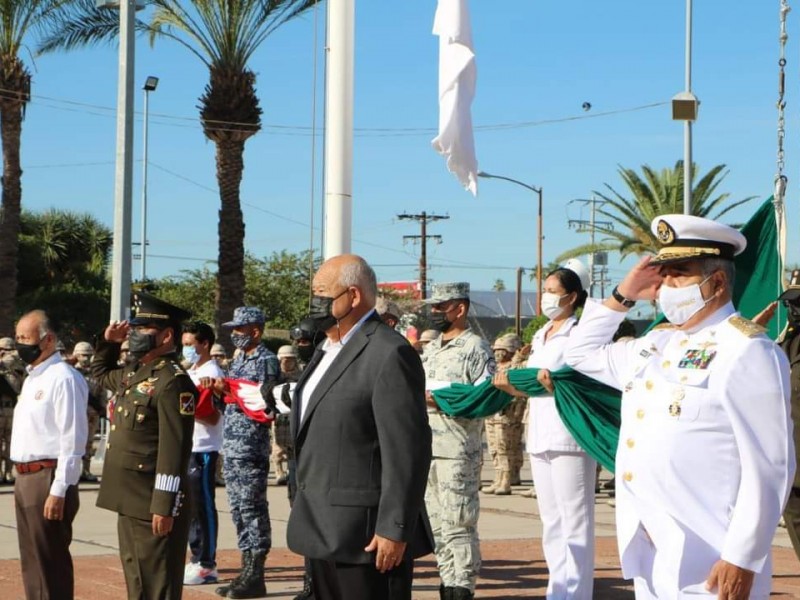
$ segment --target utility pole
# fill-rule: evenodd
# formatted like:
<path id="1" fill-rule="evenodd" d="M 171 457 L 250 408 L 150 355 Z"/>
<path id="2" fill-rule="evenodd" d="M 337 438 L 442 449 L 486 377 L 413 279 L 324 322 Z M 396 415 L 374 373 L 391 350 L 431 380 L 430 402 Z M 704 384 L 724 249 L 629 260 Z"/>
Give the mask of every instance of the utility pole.
<path id="1" fill-rule="evenodd" d="M 590 199 L 575 199 L 569 202 L 568 205 L 577 202 L 591 207 L 590 219 L 588 221 L 583 219 L 572 219 L 568 220 L 569 228 L 576 227 L 577 233 L 590 232 L 590 243 L 593 248 L 595 244 L 595 232 L 598 225 L 608 230 L 613 229 L 613 223 L 609 221 L 596 221 L 596 208 L 606 203 L 604 200 L 597 200 L 594 196 Z M 590 289 L 588 290 L 590 298 L 594 296 L 594 289 L 597 279 L 595 271 L 596 261 L 596 252 L 593 250 L 589 255 Z M 605 284 L 602 265 L 601 267 L 601 275 L 604 296 L 604 286 Z"/>
<path id="2" fill-rule="evenodd" d="M 422 213 L 416 214 L 403 213 L 396 216 L 401 220 L 414 220 L 420 223 L 421 227 L 421 231 L 420 235 L 403 235 L 403 241 L 410 240 L 416 241 L 419 240 L 421 245 L 421 251 L 419 267 L 419 274 L 421 298 L 424 299 L 427 297 L 427 240 L 431 239 L 441 244 L 441 235 L 427 235 L 427 223 L 436 221 L 450 219 L 445 215 L 429 214 L 424 211 Z"/>

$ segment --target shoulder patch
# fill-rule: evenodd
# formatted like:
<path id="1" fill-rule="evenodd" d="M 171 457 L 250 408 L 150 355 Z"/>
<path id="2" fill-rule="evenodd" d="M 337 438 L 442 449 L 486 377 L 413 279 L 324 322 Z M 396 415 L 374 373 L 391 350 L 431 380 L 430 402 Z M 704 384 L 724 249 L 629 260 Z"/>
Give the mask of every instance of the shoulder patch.
<path id="1" fill-rule="evenodd" d="M 194 393 L 190 392 L 184 392 L 179 394 L 179 407 L 181 415 L 195 415 L 195 397 Z"/>
<path id="2" fill-rule="evenodd" d="M 738 315 L 736 315 L 728 319 L 728 322 L 736 329 L 747 337 L 754 337 L 765 333 L 766 329 L 750 320 Z"/>
<path id="3" fill-rule="evenodd" d="M 670 330 L 677 329 L 677 326 L 673 324 L 668 322 L 664 322 L 652 328 L 651 331 Z"/>
<path id="4" fill-rule="evenodd" d="M 188 375 L 184 369 L 178 364 L 173 362 L 171 365 L 174 374 L 177 375 Z"/>

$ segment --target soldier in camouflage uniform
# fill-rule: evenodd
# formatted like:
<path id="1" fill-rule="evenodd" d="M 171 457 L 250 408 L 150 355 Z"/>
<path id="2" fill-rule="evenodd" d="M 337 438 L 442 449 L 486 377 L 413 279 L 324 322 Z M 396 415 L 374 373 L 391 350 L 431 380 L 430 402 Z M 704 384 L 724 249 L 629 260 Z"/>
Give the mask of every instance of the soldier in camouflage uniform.
<path id="1" fill-rule="evenodd" d="M 289 413 L 277 414 L 273 426 L 273 432 L 274 436 L 271 457 L 276 474 L 276 485 L 287 485 L 289 476 L 288 469 L 288 463 L 292 444 Z M 281 382 L 288 384 L 281 387 L 280 391 L 286 399 L 290 398 L 289 383 L 297 381 L 301 372 L 294 347 L 290 345 L 280 346 L 277 355 L 280 364 Z M 285 406 L 290 406 L 291 402 L 287 404 L 284 400 Z"/>
<path id="2" fill-rule="evenodd" d="M 440 412 L 429 392 L 429 420 L 433 436 L 433 455 L 425 498 L 435 541 L 435 551 L 441 579 L 440 597 L 447 600 L 470 600 L 473 596 L 481 562 L 477 525 L 479 513 L 479 490 L 482 446 L 481 442 L 482 420 L 450 417 Z M 479 383 L 494 373 L 495 361 L 489 344 L 470 329 L 467 323 L 469 307 L 469 283 L 434 284 L 432 297 L 425 302 L 431 305 L 431 324 L 443 334 L 428 344 L 422 356 L 428 391 L 454 383 Z"/>
<path id="3" fill-rule="evenodd" d="M 15 480 L 13 472 L 13 464 L 9 457 L 10 444 L 14 410 L 19 392 L 26 373 L 24 364 L 15 351 L 14 339 L 7 337 L 0 339 L 0 462 L 0 483 L 13 483 Z"/>
<path id="4" fill-rule="evenodd" d="M 520 441 L 522 420 L 527 402 L 525 398 L 515 398 L 504 410 L 484 420 L 488 448 L 495 472 L 494 482 L 480 490 L 485 493 L 499 495 L 510 495 L 514 469 L 520 467 L 515 452 L 521 452 Z M 498 338 L 492 346 L 498 370 L 507 370 L 514 367 L 513 359 L 522 342 L 516 334 L 506 334 Z M 520 474 L 517 469 L 517 479 Z"/>
<path id="5" fill-rule="evenodd" d="M 180 342 L 181 323 L 189 313 L 145 293 L 136 293 L 134 297 L 133 318 L 128 322 L 114 322 L 107 327 L 91 364 L 91 373 L 104 387 L 117 393 L 96 506 L 118 513 L 119 548 L 129 599 L 179 600 L 182 596 L 184 559 L 191 513 L 184 504 L 188 488 L 188 465 L 191 452 L 197 389 L 179 363 L 175 345 Z M 122 367 L 118 366 L 120 344 L 128 337 L 131 359 Z"/>
<path id="6" fill-rule="evenodd" d="M 88 431 L 86 449 L 83 458 L 83 466 L 80 481 L 85 482 L 97 482 L 97 477 L 92 474 L 90 469 L 92 458 L 95 452 L 94 441 L 99 428 L 100 415 L 105 414 L 106 396 L 106 389 L 90 374 L 90 365 L 95 349 L 86 341 L 76 343 L 72 355 L 75 361 L 75 368 L 85 377 L 89 390 L 89 397 L 87 405 Z"/>
<path id="7" fill-rule="evenodd" d="M 264 566 L 267 554 L 271 548 L 271 527 L 266 494 L 270 452 L 269 423 L 260 423 L 249 418 L 235 402 L 226 405 L 223 436 L 224 472 L 232 519 L 236 528 L 239 549 L 242 553 L 242 571 L 234 581 L 217 589 L 219 595 L 234 598 L 259 598 L 267 594 L 264 582 Z M 227 376 L 231 379 L 241 379 L 261 384 L 261 391 L 267 406 L 274 407 L 272 388 L 279 378 L 279 363 L 277 357 L 261 341 L 265 319 L 263 312 L 258 307 L 240 307 L 235 309 L 233 320 L 222 325 L 232 329 L 231 340 L 238 351 L 229 366 Z"/>

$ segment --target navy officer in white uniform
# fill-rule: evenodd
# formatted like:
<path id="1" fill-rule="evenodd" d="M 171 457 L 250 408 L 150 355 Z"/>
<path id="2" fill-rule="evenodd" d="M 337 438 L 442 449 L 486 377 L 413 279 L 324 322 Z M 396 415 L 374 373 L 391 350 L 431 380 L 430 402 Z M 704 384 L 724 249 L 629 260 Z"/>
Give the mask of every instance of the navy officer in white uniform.
<path id="1" fill-rule="evenodd" d="M 718 598 L 724 600 L 767 599 L 771 585 L 771 542 L 793 480 L 795 465 L 790 408 L 789 366 L 779 347 L 765 335 L 762 328 L 738 315 L 731 301 L 735 270 L 732 258 L 744 250 L 747 240 L 735 229 L 706 219 L 685 215 L 667 215 L 655 218 L 651 227 L 662 246 L 656 257 L 646 257 L 633 268 L 606 301 L 589 301 L 565 351 L 566 362 L 577 370 L 623 391 L 621 432 L 616 457 L 617 536 L 623 575 L 633 579 L 637 599 Z M 609 343 L 634 301 L 656 299 L 669 322 L 630 342 Z"/>

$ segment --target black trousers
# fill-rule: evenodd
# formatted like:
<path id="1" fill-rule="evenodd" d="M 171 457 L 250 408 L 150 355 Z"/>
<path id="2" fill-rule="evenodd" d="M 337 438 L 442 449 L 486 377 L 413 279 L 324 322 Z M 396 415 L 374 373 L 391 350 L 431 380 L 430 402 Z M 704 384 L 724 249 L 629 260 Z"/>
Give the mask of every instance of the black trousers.
<path id="1" fill-rule="evenodd" d="M 376 569 L 374 564 L 348 564 L 331 561 L 312 559 L 310 562 L 315 600 L 412 600 L 413 560 L 405 560 L 397 567 L 383 574 Z"/>
<path id="2" fill-rule="evenodd" d="M 199 563 L 204 567 L 213 569 L 216 565 L 216 555 L 218 536 L 218 515 L 215 500 L 215 489 L 216 466 L 219 456 L 219 452 L 200 452 L 191 454 L 188 473 L 190 493 L 192 500 L 191 522 L 189 528 L 189 545 L 192 562 Z"/>
<path id="3" fill-rule="evenodd" d="M 18 474 L 14 487 L 15 507 L 23 584 L 27 598 L 41 600 L 71 600 L 74 596 L 74 570 L 69 548 L 72 538 L 72 524 L 80 506 L 77 486 L 69 486 L 65 496 L 64 515 L 60 522 L 44 519 L 43 510 L 54 476 L 55 468 L 45 468 L 35 473 Z"/>

